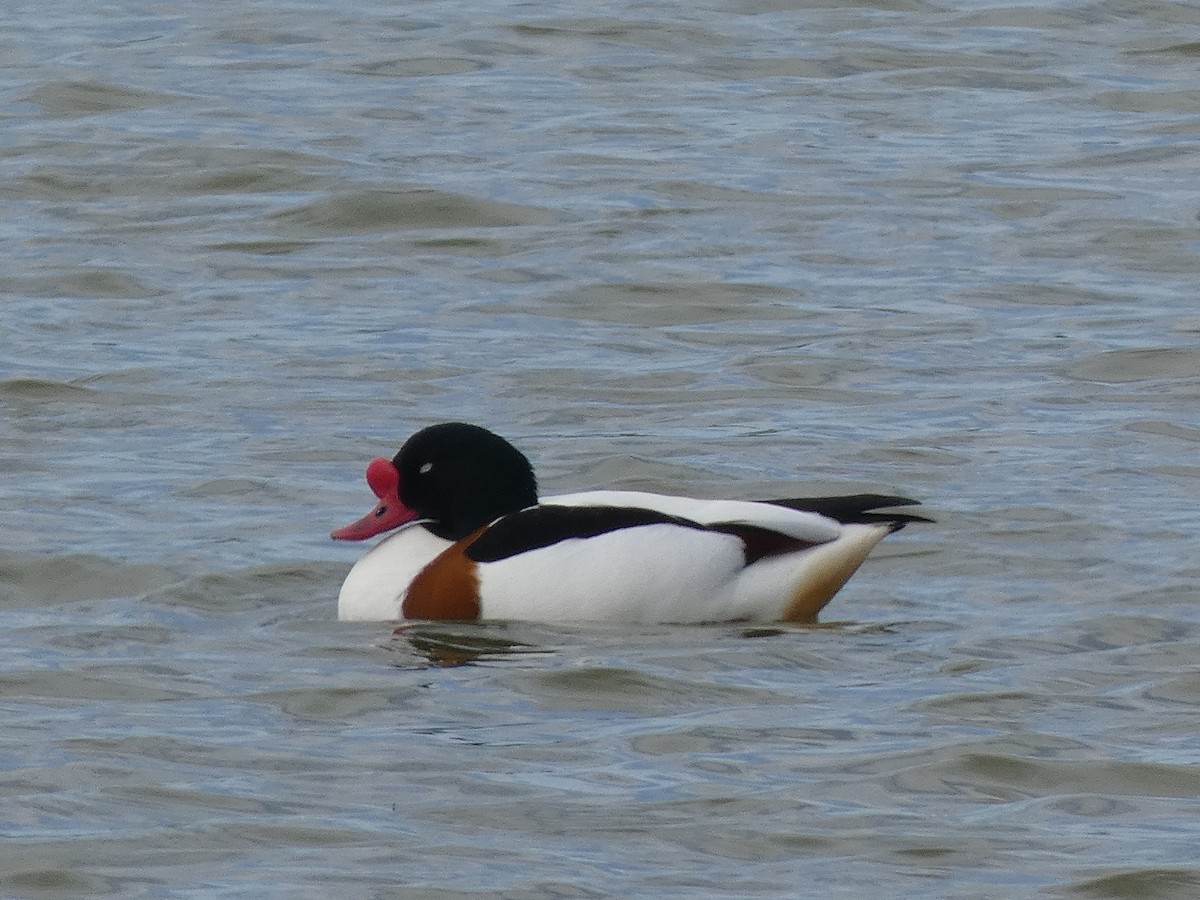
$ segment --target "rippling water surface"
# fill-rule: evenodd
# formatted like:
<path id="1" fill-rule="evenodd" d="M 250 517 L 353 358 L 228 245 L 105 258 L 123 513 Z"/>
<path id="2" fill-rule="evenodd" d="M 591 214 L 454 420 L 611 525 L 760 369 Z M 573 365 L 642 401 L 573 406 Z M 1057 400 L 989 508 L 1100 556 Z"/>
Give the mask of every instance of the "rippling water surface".
<path id="1" fill-rule="evenodd" d="M 0 504 L 0 896 L 791 897 L 1193 897 L 1200 894 L 1200 552 L 1199 548 L 1200 8 L 1168 0 L 993 2 L 426 3 L 87 4 L 67 1 L 10 8 L 0 40 Z M 334 621 L 336 588 L 360 548 L 331 544 L 328 531 L 366 510 L 363 465 L 426 423 L 472 420 L 504 432 L 532 455 L 548 492 L 610 485 L 736 497 L 869 489 L 918 495 L 938 522 L 892 537 L 813 628 L 550 628 L 511 623 L 393 629 Z"/>

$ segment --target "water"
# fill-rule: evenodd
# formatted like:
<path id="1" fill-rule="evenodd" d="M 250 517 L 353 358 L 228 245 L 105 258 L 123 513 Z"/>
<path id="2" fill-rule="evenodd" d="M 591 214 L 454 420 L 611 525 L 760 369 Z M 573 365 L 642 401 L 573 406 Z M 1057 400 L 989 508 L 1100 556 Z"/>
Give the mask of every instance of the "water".
<path id="1" fill-rule="evenodd" d="M 0 297 L 0 705 L 0 896 L 788 897 L 1191 897 L 1200 892 L 1197 494 L 1200 379 L 1197 7 L 1175 2 L 631 4 L 307 4 L 269 0 L 232 6 L 12 4 L 0 42 Z M 499 429 L 532 455 L 548 493 L 607 486 L 737 496 L 871 489 L 921 496 L 938 522 L 891 537 L 813 628 L 548 628 L 514 623 L 393 629 L 334 622 L 336 588 L 359 548 L 331 544 L 326 534 L 370 505 L 361 471 L 418 427 L 451 418 Z"/>

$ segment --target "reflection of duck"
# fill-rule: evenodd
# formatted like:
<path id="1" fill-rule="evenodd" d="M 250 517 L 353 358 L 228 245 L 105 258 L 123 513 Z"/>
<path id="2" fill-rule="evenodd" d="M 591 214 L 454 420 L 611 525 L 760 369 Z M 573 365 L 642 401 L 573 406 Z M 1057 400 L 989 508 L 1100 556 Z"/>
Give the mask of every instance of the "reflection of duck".
<path id="1" fill-rule="evenodd" d="M 922 517 L 874 510 L 917 503 L 902 497 L 869 495 L 757 502 L 695 499 L 631 491 L 595 491 L 538 499 L 534 474 L 526 457 L 504 439 L 474 424 L 448 423 L 427 428 L 410 437 L 393 460 L 376 459 L 367 467 L 367 481 L 380 502 L 367 516 L 333 533 L 334 539 L 361 540 L 398 528 L 357 562 L 342 585 L 338 605 L 339 618 L 349 620 L 434 619 L 518 619 L 547 622 L 594 621 L 641 623 L 674 623 L 742 620 L 811 622 L 884 536 Z"/>
<path id="2" fill-rule="evenodd" d="M 454 667 L 472 664 L 481 661 L 497 661 L 518 656 L 543 656 L 551 654 L 555 651 L 497 634 L 491 626 L 471 623 L 438 623 L 404 622 L 395 628 L 389 648 L 409 658 L 414 652 L 437 667 Z M 407 667 L 411 665 L 411 659 L 398 664 Z"/>

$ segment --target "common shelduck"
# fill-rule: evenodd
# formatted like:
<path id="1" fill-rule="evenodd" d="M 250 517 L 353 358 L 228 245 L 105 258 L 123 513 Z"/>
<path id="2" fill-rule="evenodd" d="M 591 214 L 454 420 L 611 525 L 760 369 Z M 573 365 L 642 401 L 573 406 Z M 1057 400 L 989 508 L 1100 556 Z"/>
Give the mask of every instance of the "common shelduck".
<path id="1" fill-rule="evenodd" d="M 480 426 L 444 422 L 410 436 L 393 460 L 374 459 L 366 470 L 367 483 L 380 501 L 367 516 L 331 534 L 337 540 L 362 540 L 398 528 L 355 563 L 340 591 L 337 614 L 341 620 L 446 620 L 511 619 L 544 622 L 687 623 L 730 621 L 812 621 L 885 535 L 923 517 L 878 509 L 918 504 L 913 499 L 875 494 L 763 501 L 705 500 L 633 491 L 592 491 L 538 499 L 535 476 L 527 458 L 507 441 Z"/>

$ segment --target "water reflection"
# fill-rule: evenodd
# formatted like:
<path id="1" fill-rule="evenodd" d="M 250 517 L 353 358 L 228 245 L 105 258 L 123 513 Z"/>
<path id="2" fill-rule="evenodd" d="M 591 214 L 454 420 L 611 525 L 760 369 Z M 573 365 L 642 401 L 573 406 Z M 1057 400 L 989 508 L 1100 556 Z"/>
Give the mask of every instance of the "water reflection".
<path id="1" fill-rule="evenodd" d="M 386 646 L 392 652 L 408 657 L 414 652 L 434 666 L 443 667 L 465 666 L 481 662 L 505 660 L 517 656 L 550 656 L 554 650 L 497 635 L 497 626 L 460 624 L 404 623 L 395 628 Z M 411 668 L 411 661 L 398 659 L 392 664 L 401 668 Z"/>

